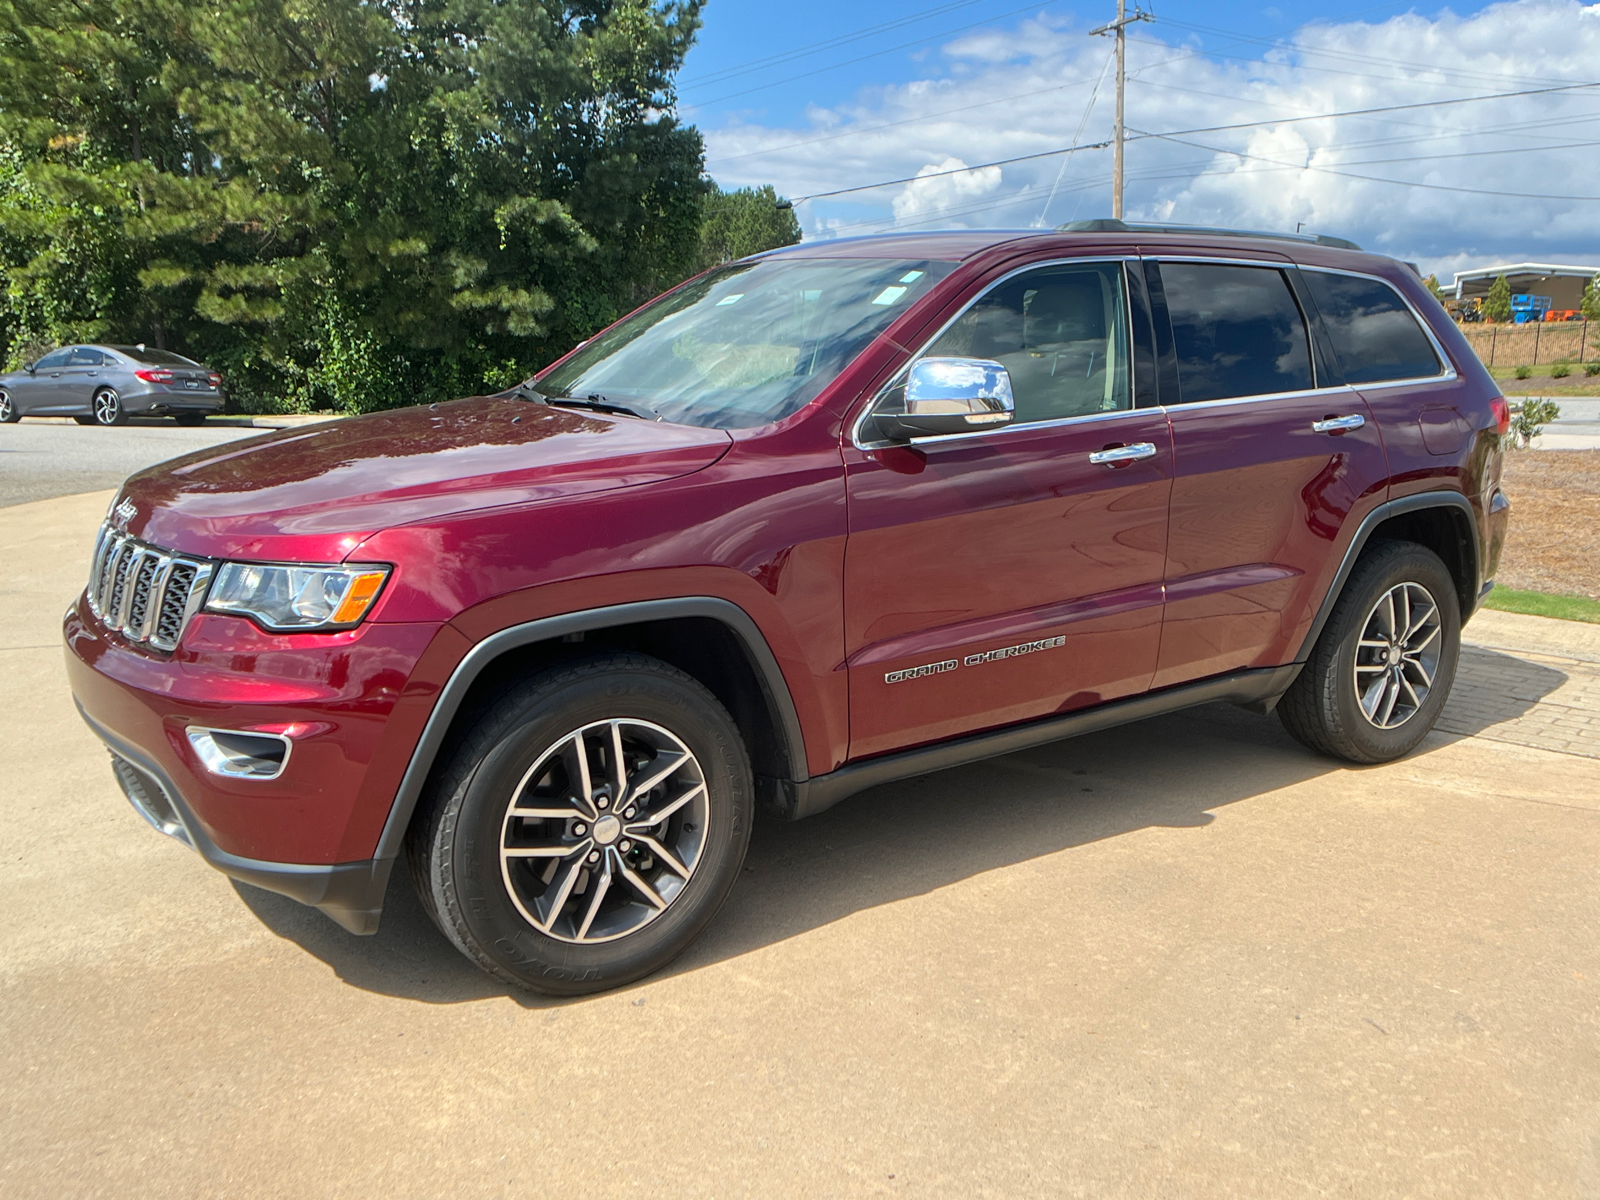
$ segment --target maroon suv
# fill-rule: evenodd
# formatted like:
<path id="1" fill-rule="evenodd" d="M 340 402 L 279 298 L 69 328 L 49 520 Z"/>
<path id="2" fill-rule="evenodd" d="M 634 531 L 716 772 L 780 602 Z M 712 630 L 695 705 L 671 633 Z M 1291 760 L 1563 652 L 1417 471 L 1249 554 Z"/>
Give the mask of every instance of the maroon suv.
<path id="1" fill-rule="evenodd" d="M 1098 224 L 1090 231 L 922 234 L 809 244 L 716 268 L 649 303 L 510 393 L 395 411 L 205 450 L 130 478 L 96 544 L 89 587 L 65 617 L 66 660 L 77 701 L 139 812 L 230 876 L 316 906 L 355 934 L 375 931 L 393 864 L 404 853 L 427 909 L 462 952 L 505 981 L 562 994 L 611 987 L 662 966 L 709 922 L 739 872 L 756 806 L 799 819 L 872 785 L 1218 699 L 1271 711 L 1308 747 L 1357 763 L 1407 754 L 1435 723 L 1455 675 L 1461 626 L 1491 585 L 1509 515 L 1499 484 L 1507 410 L 1499 390 L 1413 269 L 1338 241 Z"/>

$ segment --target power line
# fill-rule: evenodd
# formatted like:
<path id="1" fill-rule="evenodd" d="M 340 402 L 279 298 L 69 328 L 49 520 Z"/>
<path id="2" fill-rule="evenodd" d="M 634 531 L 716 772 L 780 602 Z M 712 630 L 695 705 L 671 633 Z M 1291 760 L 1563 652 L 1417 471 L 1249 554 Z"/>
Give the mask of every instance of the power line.
<path id="1" fill-rule="evenodd" d="M 1153 138 L 1170 141 L 1189 135 L 1231 131 L 1320 120 L 1328 120 L 1504 99 L 1597 88 L 1600 84 L 1582 83 L 1478 96 L 1384 106 L 1330 113 L 1274 118 L 1159 133 L 1139 131 L 1139 139 Z M 927 179 L 979 170 L 1063 154 L 1105 148 L 1112 143 L 1108 141 L 1076 147 L 1063 147 L 974 165 L 799 196 L 791 200 L 792 204 L 912 182 L 918 179 Z M 1231 151 L 1199 146 L 1217 153 L 1236 153 Z M 1579 197 L 1547 197 L 1555 199 L 1583 199 Z"/>
<path id="2" fill-rule="evenodd" d="M 1288 163 L 1244 152 L 1209 146 L 1181 139 L 1171 135 L 1145 133 L 1144 136 L 1221 154 L 1268 163 L 1278 167 L 1327 174 L 1364 181 L 1429 190 L 1475 195 L 1545 200 L 1576 201 L 1600 200 L 1600 196 L 1594 195 L 1585 196 L 1540 194 L 1467 188 L 1367 176 L 1325 167 Z"/>
<path id="3" fill-rule="evenodd" d="M 1107 141 L 1074 147 L 1064 147 L 975 165 L 930 172 L 913 176 L 824 192 L 814 193 L 793 198 L 790 205 L 813 200 L 950 175 L 961 174 L 1014 163 L 1082 151 L 1108 148 L 1112 143 Z"/>

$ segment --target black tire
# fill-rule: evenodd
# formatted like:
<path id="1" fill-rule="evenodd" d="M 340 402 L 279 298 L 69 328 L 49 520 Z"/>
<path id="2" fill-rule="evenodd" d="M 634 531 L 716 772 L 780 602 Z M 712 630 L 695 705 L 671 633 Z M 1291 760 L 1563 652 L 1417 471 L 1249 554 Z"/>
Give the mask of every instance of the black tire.
<path id="1" fill-rule="evenodd" d="M 0 424 L 17 423 L 20 419 L 20 414 L 8 392 L 0 388 Z"/>
<path id="2" fill-rule="evenodd" d="M 119 395 L 114 388 L 107 387 L 97 390 L 92 400 L 92 419 L 95 424 L 101 426 L 122 426 L 128 424 L 128 414 Z"/>
<path id="3" fill-rule="evenodd" d="M 186 427 L 197 427 L 205 424 L 207 413 L 181 413 L 174 416 L 174 420 L 178 425 Z"/>
<path id="4" fill-rule="evenodd" d="M 685 949 L 716 914 L 739 874 L 748 844 L 753 810 L 753 782 L 744 743 L 728 712 L 699 681 L 664 663 L 636 653 L 618 653 L 551 668 L 515 687 L 479 718 L 455 749 L 407 833 L 407 856 L 419 897 L 441 930 L 469 959 L 508 984 L 554 995 L 579 995 L 616 987 L 660 969 Z M 680 809 L 653 831 L 690 870 L 685 882 L 627 836 L 640 826 L 613 820 L 601 835 L 603 820 L 593 819 L 586 851 L 575 856 L 503 860 L 502 845 L 527 837 L 541 845 L 559 844 L 586 831 L 581 822 L 509 820 L 534 793 L 547 764 L 561 764 L 544 805 L 578 803 L 561 797 L 582 793 L 565 754 L 582 745 L 593 778 L 607 774 L 612 756 L 591 758 L 586 733 L 616 720 L 663 731 L 691 753 L 693 770 L 686 780 L 643 792 L 638 818 L 682 804 L 695 778 L 704 780 L 704 800 Z M 622 863 L 630 862 L 656 896 L 678 888 L 659 909 L 643 903 L 642 891 L 623 879 Z M 612 940 L 583 940 L 582 915 L 599 931 L 610 920 Z M 635 759 L 625 750 L 624 763 L 636 762 L 641 781 L 663 757 Z M 591 814 L 604 806 L 606 785 L 594 787 Z M 691 862 L 683 838 L 697 838 Z M 534 924 L 543 903 L 547 928 Z M 529 888 L 547 889 L 530 900 Z M 549 898 L 565 882 L 559 901 Z"/>
<path id="5" fill-rule="evenodd" d="M 1361 765 L 1388 762 L 1408 754 L 1431 731 L 1448 698 L 1458 664 L 1461 625 L 1456 584 L 1441 559 L 1429 549 L 1410 542 L 1382 542 L 1367 550 L 1352 572 L 1302 672 L 1281 699 L 1276 709 L 1287 732 L 1312 750 Z M 1381 696 L 1372 702 L 1379 710 L 1376 718 L 1367 715 L 1357 683 L 1358 654 L 1369 698 L 1382 683 L 1384 671 L 1394 670 L 1394 695 L 1401 696 L 1400 677 L 1415 697 L 1420 678 L 1409 665 L 1386 669 L 1382 664 L 1395 662 L 1389 648 L 1362 648 L 1361 640 L 1370 620 L 1381 620 L 1376 606 L 1405 584 L 1411 605 L 1420 600 L 1419 587 L 1433 601 L 1437 611 L 1437 656 L 1431 665 L 1431 682 L 1417 705 L 1402 699 L 1386 717 Z M 1413 641 L 1419 642 L 1427 635 L 1424 629 Z M 1384 719 L 1396 723 L 1383 728 Z"/>

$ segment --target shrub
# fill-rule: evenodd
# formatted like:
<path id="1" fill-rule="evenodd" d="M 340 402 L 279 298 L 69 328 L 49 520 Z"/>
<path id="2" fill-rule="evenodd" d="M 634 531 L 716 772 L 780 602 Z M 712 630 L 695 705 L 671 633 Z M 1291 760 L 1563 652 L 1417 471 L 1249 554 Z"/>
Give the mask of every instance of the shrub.
<path id="1" fill-rule="evenodd" d="M 1524 448 L 1530 445 L 1533 438 L 1539 435 L 1545 425 L 1557 418 L 1560 412 L 1559 406 L 1553 401 L 1541 398 L 1525 400 L 1517 408 L 1512 417 L 1509 437 L 1512 446 Z"/>
<path id="2" fill-rule="evenodd" d="M 1515 368 L 1515 377 L 1519 380 L 1524 380 L 1530 378 L 1532 374 L 1532 367 L 1525 365 L 1520 365 Z"/>
<path id="3" fill-rule="evenodd" d="M 1600 375 L 1600 363 L 1588 363 L 1584 365 L 1584 371 L 1586 376 L 1592 377 Z"/>
<path id="4" fill-rule="evenodd" d="M 1564 363 L 1558 363 L 1552 367 L 1551 373 L 1551 377 L 1556 379 L 1565 378 L 1570 375 L 1571 369 L 1569 365 Z"/>

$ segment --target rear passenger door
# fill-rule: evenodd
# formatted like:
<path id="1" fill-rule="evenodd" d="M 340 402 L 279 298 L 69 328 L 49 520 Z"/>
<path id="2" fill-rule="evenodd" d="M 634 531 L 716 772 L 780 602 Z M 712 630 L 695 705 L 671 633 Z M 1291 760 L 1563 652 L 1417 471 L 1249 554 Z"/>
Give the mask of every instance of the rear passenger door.
<path id="1" fill-rule="evenodd" d="M 92 395 L 103 369 L 104 359 L 100 351 L 85 347 L 73 347 L 59 377 L 54 380 L 53 405 L 58 411 L 71 411 L 90 412 Z"/>
<path id="2" fill-rule="evenodd" d="M 1286 264 L 1168 259 L 1147 265 L 1163 359 L 1163 397 L 1174 431 L 1174 474 L 1165 576 L 1166 602 L 1162 641 L 1154 686 L 1163 687 L 1244 669 L 1282 665 L 1297 653 L 1360 518 L 1386 498 L 1388 469 L 1379 430 L 1363 397 L 1344 385 L 1315 325 L 1314 310 L 1295 271 Z"/>
<path id="3" fill-rule="evenodd" d="M 1455 372 L 1418 317 L 1393 284 L 1374 276 L 1305 268 L 1302 273 L 1346 382 L 1361 393 L 1382 426 L 1397 496 L 1455 484 L 1462 455 L 1469 452 L 1474 428 L 1470 390 Z"/>

